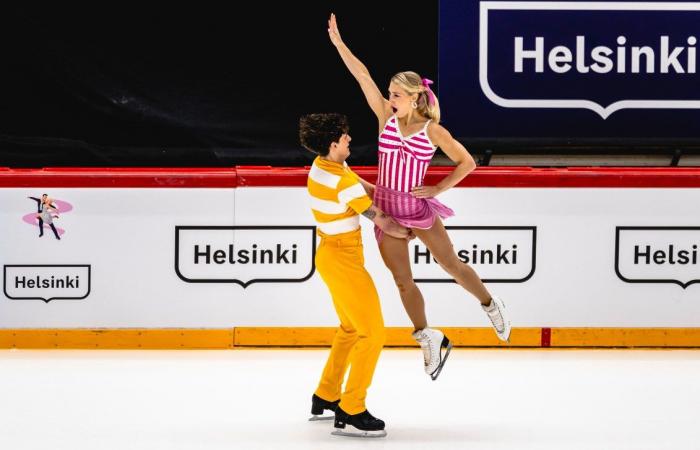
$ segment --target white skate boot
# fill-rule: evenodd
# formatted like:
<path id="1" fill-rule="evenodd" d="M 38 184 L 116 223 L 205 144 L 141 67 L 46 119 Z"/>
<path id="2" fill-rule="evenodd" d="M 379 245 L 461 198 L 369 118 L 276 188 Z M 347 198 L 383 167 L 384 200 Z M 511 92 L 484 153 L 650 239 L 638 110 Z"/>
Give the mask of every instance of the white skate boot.
<path id="1" fill-rule="evenodd" d="M 436 380 L 442 370 L 453 345 L 445 335 L 439 330 L 425 328 L 420 330 L 415 331 L 412 335 L 420 345 L 424 356 L 424 368 L 426 373 L 430 376 L 432 380 Z M 444 356 L 442 353 L 442 348 L 446 349 Z"/>
<path id="2" fill-rule="evenodd" d="M 491 302 L 488 306 L 482 305 L 483 310 L 486 312 L 495 330 L 497 335 L 502 341 L 509 342 L 509 340 L 511 329 L 511 324 L 509 319 L 506 314 L 504 302 L 499 297 L 493 296 Z"/>

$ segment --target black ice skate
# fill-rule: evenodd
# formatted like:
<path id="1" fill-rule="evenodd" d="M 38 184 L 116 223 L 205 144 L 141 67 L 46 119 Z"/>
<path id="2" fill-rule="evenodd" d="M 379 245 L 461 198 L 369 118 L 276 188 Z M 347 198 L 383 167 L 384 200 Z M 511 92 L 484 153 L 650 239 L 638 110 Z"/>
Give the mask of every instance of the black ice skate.
<path id="1" fill-rule="evenodd" d="M 363 437 L 384 437 L 388 434 L 385 430 L 385 422 L 374 417 L 366 410 L 360 413 L 353 415 L 349 415 L 338 406 L 335 412 L 335 422 L 334 424 L 335 430 L 330 434 L 340 436 Z"/>
<path id="2" fill-rule="evenodd" d="M 312 397 L 312 406 L 311 411 L 312 417 L 308 419 L 310 421 L 329 420 L 334 419 L 334 415 L 332 413 L 334 413 L 340 401 L 338 400 L 331 402 L 323 399 L 314 394 Z M 327 410 L 332 414 L 323 414 Z"/>

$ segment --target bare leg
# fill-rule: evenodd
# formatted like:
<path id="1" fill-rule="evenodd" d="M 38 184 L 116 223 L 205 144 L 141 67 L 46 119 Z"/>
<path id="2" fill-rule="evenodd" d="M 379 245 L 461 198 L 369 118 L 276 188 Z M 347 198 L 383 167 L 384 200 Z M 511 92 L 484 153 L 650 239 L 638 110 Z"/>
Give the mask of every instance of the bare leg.
<path id="1" fill-rule="evenodd" d="M 413 280 L 409 259 L 408 248 L 408 241 L 404 239 L 398 239 L 385 234 L 379 247 L 382 257 L 387 268 L 391 271 L 405 309 L 416 331 L 427 327 L 427 321 L 425 313 L 425 303 L 422 294 Z"/>
<path id="2" fill-rule="evenodd" d="M 491 301 L 491 295 L 488 291 L 478 275 L 470 266 L 460 261 L 455 252 L 446 230 L 439 217 L 429 230 L 413 229 L 414 234 L 427 246 L 433 256 L 445 271 L 453 277 L 457 283 L 477 298 L 482 305 L 488 305 Z"/>

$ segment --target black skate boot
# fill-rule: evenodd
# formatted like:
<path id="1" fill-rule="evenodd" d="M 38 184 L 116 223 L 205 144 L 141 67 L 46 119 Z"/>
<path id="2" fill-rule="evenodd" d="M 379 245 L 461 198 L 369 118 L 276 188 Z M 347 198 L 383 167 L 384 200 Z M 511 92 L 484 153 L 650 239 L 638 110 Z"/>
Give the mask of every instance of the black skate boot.
<path id="1" fill-rule="evenodd" d="M 366 410 L 360 413 L 353 415 L 349 415 L 338 406 L 335 412 L 335 420 L 334 424 L 335 430 L 331 433 L 332 435 L 358 437 L 385 437 L 387 434 L 384 421 L 374 417 Z"/>
<path id="2" fill-rule="evenodd" d="M 312 405 L 311 412 L 312 416 L 308 421 L 330 420 L 334 418 L 334 414 L 323 415 L 326 410 L 330 411 L 334 413 L 340 401 L 338 400 L 331 402 L 323 399 L 314 394 L 312 397 Z"/>

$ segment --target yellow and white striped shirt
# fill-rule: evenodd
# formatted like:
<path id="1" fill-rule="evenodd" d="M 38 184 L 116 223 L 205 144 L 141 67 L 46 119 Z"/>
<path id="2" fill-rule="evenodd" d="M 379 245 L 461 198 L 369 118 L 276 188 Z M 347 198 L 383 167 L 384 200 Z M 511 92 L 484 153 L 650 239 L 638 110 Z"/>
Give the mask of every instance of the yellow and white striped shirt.
<path id="1" fill-rule="evenodd" d="M 319 230 L 328 235 L 335 235 L 350 232 L 359 229 L 359 215 L 372 206 L 372 201 L 359 181 L 359 177 L 345 163 L 341 164 L 317 157 L 314 161 L 309 173 L 307 181 L 307 186 L 311 201 L 311 208 Z"/>

